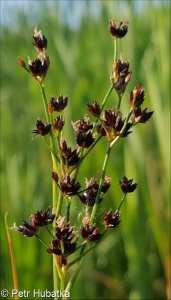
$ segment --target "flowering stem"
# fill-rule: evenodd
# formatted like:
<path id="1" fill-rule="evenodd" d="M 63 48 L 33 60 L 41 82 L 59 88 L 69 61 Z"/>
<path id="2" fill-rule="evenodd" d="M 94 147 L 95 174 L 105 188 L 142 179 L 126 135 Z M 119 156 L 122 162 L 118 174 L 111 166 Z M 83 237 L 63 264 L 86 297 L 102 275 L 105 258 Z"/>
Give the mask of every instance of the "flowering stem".
<path id="1" fill-rule="evenodd" d="M 107 165 L 110 154 L 111 149 L 110 145 L 110 141 L 108 144 L 106 153 L 103 165 L 101 178 L 100 180 L 99 187 L 96 198 L 95 203 L 93 207 L 93 208 L 90 219 L 90 223 L 93 223 L 96 213 L 98 207 L 98 203 L 102 187 L 103 182 L 104 182 L 106 170 Z"/>
<path id="2" fill-rule="evenodd" d="M 73 287 L 73 286 L 75 282 L 81 267 L 83 261 L 84 251 L 85 250 L 86 244 L 84 245 L 83 246 L 80 252 L 79 260 L 77 260 L 77 263 L 71 277 L 68 282 L 67 286 L 65 290 L 65 292 L 70 292 Z M 69 264 L 66 266 L 68 267 L 68 265 L 70 265 L 71 267 L 71 263 Z M 73 263 L 72 264 L 73 266 Z"/>
<path id="3" fill-rule="evenodd" d="M 56 215 L 57 216 L 59 216 L 61 212 L 63 199 L 63 196 L 60 191 L 59 193 L 57 204 Z"/>
<path id="4" fill-rule="evenodd" d="M 118 103 L 117 108 L 120 109 L 121 102 L 122 98 L 122 94 L 119 94 L 118 97 Z"/>
<path id="5" fill-rule="evenodd" d="M 129 114 L 128 114 L 123 127 L 121 131 L 120 130 L 120 135 L 121 137 L 124 132 L 124 130 L 125 130 L 129 120 L 131 116 L 133 111 L 131 107 L 130 113 L 129 111 Z"/>
<path id="6" fill-rule="evenodd" d="M 114 87 L 114 84 L 112 83 L 104 99 L 103 100 L 101 107 L 101 112 L 102 112 L 107 101 Z"/>
<path id="7" fill-rule="evenodd" d="M 86 153 L 81 157 L 81 159 L 80 164 L 90 152 L 99 141 L 101 138 L 100 136 L 99 136 L 88 149 Z"/>
<path id="8" fill-rule="evenodd" d="M 56 291 L 60 289 L 60 276 L 59 278 L 56 265 L 56 261 L 55 261 L 56 259 L 54 254 L 53 256 L 53 285 L 54 291 Z M 60 298 L 56 298 L 55 296 L 54 300 L 58 300 Z"/>
<path id="9" fill-rule="evenodd" d="M 120 138 L 120 136 L 116 136 L 114 140 L 110 143 L 110 148 L 112 148 L 117 142 Z"/>
<path id="10" fill-rule="evenodd" d="M 117 210 L 115 211 L 118 212 L 119 211 L 126 197 L 127 193 L 125 193 L 122 198 Z"/>
<path id="11" fill-rule="evenodd" d="M 49 247 L 46 243 L 46 242 L 43 241 L 41 237 L 37 234 L 35 234 L 35 238 L 36 236 L 39 240 L 46 248 Z"/>
<path id="12" fill-rule="evenodd" d="M 40 86 L 42 96 L 44 109 L 47 123 L 50 123 L 50 119 L 47 106 L 48 106 L 47 101 L 46 94 L 45 93 L 45 89 L 43 85 L 41 83 Z"/>

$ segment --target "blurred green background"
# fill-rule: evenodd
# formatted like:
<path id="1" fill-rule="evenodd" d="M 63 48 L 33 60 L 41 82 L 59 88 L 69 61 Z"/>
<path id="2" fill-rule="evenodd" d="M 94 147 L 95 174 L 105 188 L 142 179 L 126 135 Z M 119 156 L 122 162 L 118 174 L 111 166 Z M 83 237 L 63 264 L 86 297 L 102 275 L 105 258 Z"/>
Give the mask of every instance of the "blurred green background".
<path id="1" fill-rule="evenodd" d="M 109 208 L 116 209 L 122 196 L 117 182 L 125 175 L 138 183 L 138 190 L 128 196 L 122 210 L 120 226 L 105 237 L 94 252 L 89 253 L 85 259 L 74 289 L 71 295 L 71 299 L 147 299 L 171 299 L 169 292 L 170 278 L 170 231 L 170 207 L 170 98 L 170 1 L 1 1 L 1 34 L 0 38 L 1 54 L 1 205 L 1 289 L 13 289 L 10 257 L 4 223 L 4 214 L 8 211 L 8 225 L 21 224 L 21 219 L 29 220 L 29 216 L 39 210 L 44 209 L 52 203 L 51 184 L 51 160 L 42 140 L 39 136 L 32 138 L 32 133 L 38 116 L 45 121 L 41 97 L 38 84 L 17 65 L 17 56 L 22 57 L 26 62 L 28 56 L 33 60 L 37 55 L 32 45 L 33 30 L 36 25 L 48 39 L 48 53 L 51 63 L 46 80 L 46 93 L 49 100 L 51 96 L 58 97 L 60 93 L 69 96 L 69 104 L 66 110 L 66 135 L 70 146 L 74 147 L 74 136 L 69 122 L 82 118 L 86 112 L 86 104 L 95 100 L 101 102 L 110 86 L 109 78 L 113 62 L 113 41 L 108 32 L 109 20 L 129 20 L 129 30 L 125 38 L 119 41 L 119 52 L 124 53 L 125 60 L 129 60 L 133 75 L 125 93 L 121 109 L 125 113 L 129 110 L 128 93 L 141 82 L 146 91 L 146 98 L 144 106 L 155 112 L 149 123 L 135 127 L 132 134 L 118 143 L 112 152 L 106 174 L 112 177 L 112 185 L 101 207 L 101 214 L 105 213 Z M 29 239 L 15 232 L 11 232 L 14 247 L 20 290 L 47 289 L 53 291 L 52 276 L 52 257 L 46 253 L 40 242 L 33 238 Z M 104 138 L 82 166 L 82 170 L 79 174 L 80 181 L 84 182 L 84 177 L 92 177 L 99 178 L 105 152 L 106 142 Z M 80 203 L 76 200 L 74 204 L 74 218 L 79 221 L 83 213 Z M 109 99 L 107 107 L 114 107 L 118 101 L 114 91 Z M 41 230 L 45 240 L 49 237 Z"/>

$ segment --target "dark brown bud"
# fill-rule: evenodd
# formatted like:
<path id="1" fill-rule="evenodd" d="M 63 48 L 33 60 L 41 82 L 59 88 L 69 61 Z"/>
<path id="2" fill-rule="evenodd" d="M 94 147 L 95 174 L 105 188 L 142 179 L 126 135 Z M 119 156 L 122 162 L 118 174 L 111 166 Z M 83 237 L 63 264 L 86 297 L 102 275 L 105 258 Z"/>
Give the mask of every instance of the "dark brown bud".
<path id="1" fill-rule="evenodd" d="M 68 101 L 68 97 L 67 96 L 63 97 L 61 94 L 56 100 L 55 97 L 51 97 L 50 104 L 49 102 L 48 109 L 50 113 L 53 113 L 53 111 L 58 112 L 62 112 L 67 105 Z"/>
<path id="2" fill-rule="evenodd" d="M 72 196 L 78 194 L 79 188 L 80 190 L 81 184 L 79 182 L 75 183 L 75 178 L 71 179 L 69 175 L 65 175 L 60 182 L 60 185 L 59 185 L 61 192 L 64 196 Z"/>
<path id="3" fill-rule="evenodd" d="M 86 188 L 83 193 L 82 195 L 78 195 L 78 196 L 80 200 L 83 204 L 88 206 L 90 207 L 94 206 L 96 199 L 99 187 L 99 184 L 94 180 L 96 179 L 92 178 L 90 180 L 86 182 Z M 111 178 L 108 176 L 106 176 L 101 188 L 101 191 L 100 196 L 106 193 L 108 190 L 111 184 Z M 98 204 L 101 203 L 101 202 L 103 199 L 101 196 L 98 200 Z"/>
<path id="4" fill-rule="evenodd" d="M 73 231 L 73 227 L 69 226 L 69 223 L 65 224 L 67 225 L 60 226 L 56 226 L 56 235 L 57 239 L 61 241 L 62 242 L 64 242 L 71 243 L 71 242 L 75 236 L 75 232 Z"/>
<path id="5" fill-rule="evenodd" d="M 103 222 L 105 226 L 106 229 L 113 228 L 117 227 L 118 226 L 120 222 L 119 217 L 120 219 L 120 212 L 118 211 L 114 213 L 113 213 L 111 209 L 103 218 Z"/>
<path id="6" fill-rule="evenodd" d="M 46 250 L 47 253 L 53 253 L 59 256 L 60 256 L 60 260 L 62 265 L 68 264 L 67 263 L 67 256 L 74 252 L 76 247 L 76 243 L 75 242 L 71 243 L 65 242 L 63 244 L 63 249 L 61 246 L 61 242 L 58 240 L 52 239 L 51 243 L 52 247 L 53 248 L 48 247 Z"/>
<path id="7" fill-rule="evenodd" d="M 34 30 L 34 34 L 33 36 L 34 42 L 33 44 L 36 50 L 39 52 L 45 51 L 47 47 L 47 40 L 44 35 L 41 34 L 41 31 L 37 31 L 37 30 L 36 26 Z"/>
<path id="8" fill-rule="evenodd" d="M 109 30 L 111 34 L 114 38 L 122 38 L 127 34 L 128 28 L 128 24 L 129 24 L 127 20 L 123 20 L 125 21 L 121 21 L 117 27 L 115 21 L 110 21 L 109 24 Z"/>
<path id="9" fill-rule="evenodd" d="M 91 114 L 96 117 L 99 117 L 101 112 L 99 102 L 98 104 L 95 100 L 93 103 L 93 105 L 87 104 L 87 108 L 90 114 Z"/>
<path id="10" fill-rule="evenodd" d="M 141 107 L 139 107 L 135 108 L 135 109 L 132 116 L 132 122 L 135 123 L 146 123 L 151 117 L 154 111 L 148 112 L 147 111 L 148 108 L 146 108 L 143 110 L 141 110 Z"/>
<path id="11" fill-rule="evenodd" d="M 14 224 L 15 225 L 11 228 L 10 229 L 17 231 L 18 231 L 22 234 L 27 237 L 31 237 L 35 235 L 37 233 L 38 229 L 38 227 L 34 225 L 29 224 L 29 223 L 24 220 L 22 220 L 22 225 L 21 225 L 18 227 Z"/>
<path id="12" fill-rule="evenodd" d="M 137 183 L 132 184 L 133 180 L 133 179 L 128 180 L 130 179 L 128 179 L 124 176 L 122 181 L 119 181 L 121 190 L 122 190 L 122 192 L 126 194 L 127 193 L 129 193 L 134 192 L 134 191 L 137 187 Z"/>
<path id="13" fill-rule="evenodd" d="M 143 89 L 141 83 L 139 86 L 135 87 L 133 91 L 130 92 L 129 99 L 132 109 L 135 109 L 137 107 L 141 106 L 141 105 L 144 101 L 145 94 L 145 90 Z"/>
<path id="14" fill-rule="evenodd" d="M 72 147 L 67 147 L 67 144 L 64 138 L 61 138 L 60 145 L 60 150 L 63 158 L 64 164 L 68 166 L 68 167 L 73 166 L 77 164 L 79 160 L 78 152 L 77 149 L 76 149 L 72 151 L 71 148 Z"/>
<path id="15" fill-rule="evenodd" d="M 81 234 L 83 238 L 84 239 L 89 242 L 93 242 L 98 240 L 101 236 L 100 232 L 99 234 L 99 230 L 95 225 L 91 225 L 86 224 L 82 227 L 81 231 Z"/>
<path id="16" fill-rule="evenodd" d="M 82 148 L 88 148 L 93 144 L 94 140 L 93 136 L 91 132 L 91 130 L 90 130 L 86 132 L 81 131 L 77 134 L 76 139 L 76 141 L 79 147 L 80 146 Z"/>
<path id="17" fill-rule="evenodd" d="M 118 110 L 114 111 L 113 109 L 107 109 L 109 110 L 105 110 L 103 114 L 102 119 L 104 123 L 107 136 L 107 137 L 110 141 L 114 139 L 120 132 L 124 124 L 125 120 L 122 120 L 122 115 L 120 111 Z"/>
<path id="18" fill-rule="evenodd" d="M 46 76 L 47 71 L 49 67 L 50 63 L 49 57 L 46 55 L 42 55 L 42 57 L 37 58 L 33 61 L 29 60 L 31 59 L 29 57 L 28 64 L 28 68 L 30 73 L 38 82 L 42 83 L 44 80 Z"/>
<path id="19" fill-rule="evenodd" d="M 54 127 L 53 127 L 55 135 L 58 136 L 59 134 L 62 130 L 65 123 L 64 119 L 60 116 L 57 116 L 54 120 Z"/>
<path id="20" fill-rule="evenodd" d="M 59 256 L 61 256 L 60 261 L 61 259 L 61 264 L 66 264 L 66 260 L 67 256 L 75 251 L 76 246 L 76 242 L 73 241 L 73 240 L 75 236 L 75 232 L 73 231 L 73 227 L 69 226 L 69 223 L 65 224 L 64 223 L 64 217 L 59 216 L 56 222 L 57 226 L 56 227 L 56 238 L 58 239 L 52 239 L 51 243 L 52 247 L 53 248 L 48 247 L 46 250 L 47 253 L 53 253 Z"/>
<path id="21" fill-rule="evenodd" d="M 93 123 L 91 123 L 89 122 L 89 118 L 85 115 L 83 119 L 81 120 L 75 121 L 77 122 L 72 122 L 72 124 L 73 128 L 76 133 L 82 132 L 86 132 L 91 130 L 93 127 Z"/>
<path id="22" fill-rule="evenodd" d="M 55 214 L 50 215 L 50 207 L 49 207 L 44 211 L 41 210 L 40 213 L 38 210 L 37 214 L 32 214 L 30 218 L 30 223 L 32 226 L 36 226 L 41 227 L 48 225 L 52 223 L 55 217 Z"/>
<path id="23" fill-rule="evenodd" d="M 111 82 L 114 84 L 115 89 L 118 94 L 123 94 L 126 88 L 127 84 L 131 78 L 132 73 L 130 72 L 129 71 L 129 61 L 125 62 L 124 63 L 123 58 L 121 54 L 121 58 L 115 61 L 114 61 L 113 65 L 113 69 L 112 73 L 110 77 Z"/>
<path id="24" fill-rule="evenodd" d="M 37 129 L 32 131 L 32 133 L 39 134 L 42 136 L 44 136 L 48 134 L 50 132 L 51 128 L 51 124 L 44 125 L 40 119 L 38 117 L 36 124 Z"/>

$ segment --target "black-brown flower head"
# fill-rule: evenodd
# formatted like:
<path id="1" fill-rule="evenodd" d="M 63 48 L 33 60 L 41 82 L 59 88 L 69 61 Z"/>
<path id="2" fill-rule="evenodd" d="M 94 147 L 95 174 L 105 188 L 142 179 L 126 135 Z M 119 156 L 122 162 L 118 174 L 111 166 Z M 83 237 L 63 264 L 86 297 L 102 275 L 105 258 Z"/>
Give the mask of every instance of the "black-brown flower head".
<path id="1" fill-rule="evenodd" d="M 68 101 L 68 97 L 67 96 L 63 97 L 61 94 L 56 100 L 55 97 L 51 97 L 50 103 L 48 105 L 48 109 L 50 113 L 53 113 L 54 111 L 57 112 L 62 112 L 67 105 Z"/>
<path id="2" fill-rule="evenodd" d="M 143 89 L 141 84 L 139 85 L 138 86 L 134 88 L 134 90 L 130 92 L 129 99 L 132 109 L 135 109 L 137 107 L 141 106 L 141 105 L 144 101 L 145 94 L 145 90 Z"/>
<path id="3" fill-rule="evenodd" d="M 119 94 L 123 94 L 125 91 L 127 85 L 131 78 L 132 73 L 130 72 L 129 71 L 129 63 L 128 61 L 126 62 L 123 61 L 123 56 L 121 55 L 120 59 L 114 61 L 113 65 L 113 69 L 112 73 L 110 77 L 111 82 L 114 84 L 114 87 L 117 93 Z"/>
<path id="4" fill-rule="evenodd" d="M 133 179 L 129 179 L 124 176 L 122 181 L 119 181 L 121 190 L 122 190 L 122 192 L 126 194 L 127 193 L 129 193 L 134 192 L 134 191 L 137 187 L 137 183 L 133 183 L 135 184 L 131 183 L 133 182 Z"/>
<path id="5" fill-rule="evenodd" d="M 30 224 L 24 220 L 22 220 L 22 226 L 21 224 L 18 228 L 14 223 L 14 226 L 11 228 L 10 229 L 17 231 L 18 231 L 22 234 L 27 237 L 31 237 L 35 235 L 36 235 L 37 231 L 38 231 L 38 227 L 34 225 Z"/>
<path id="6" fill-rule="evenodd" d="M 69 225 L 69 223 L 65 224 L 61 225 L 63 226 L 58 226 L 57 224 L 56 229 L 56 236 L 58 240 L 62 242 L 71 243 L 71 242 L 75 236 L 75 233 L 72 226 Z"/>
<path id="7" fill-rule="evenodd" d="M 103 113 L 102 119 L 104 123 L 104 129 L 105 127 L 107 137 L 109 141 L 113 140 L 115 137 L 115 136 L 119 135 L 120 132 L 124 124 L 124 120 L 122 120 L 122 115 L 120 111 L 118 110 L 115 111 L 114 109 L 107 109 L 109 110 L 105 110 Z"/>
<path id="8" fill-rule="evenodd" d="M 99 103 L 98 104 L 95 100 L 93 103 L 93 105 L 87 104 L 87 108 L 90 114 L 96 117 L 99 117 L 101 112 L 100 106 Z"/>
<path id="9" fill-rule="evenodd" d="M 148 112 L 147 111 L 148 108 L 146 108 L 143 110 L 141 110 L 141 107 L 138 107 L 134 109 L 132 117 L 132 122 L 135 123 L 146 123 L 151 117 L 154 111 Z"/>
<path id="10" fill-rule="evenodd" d="M 30 73 L 35 79 L 37 81 L 41 83 L 43 82 L 46 76 L 46 74 L 48 70 L 50 63 L 49 57 L 48 56 L 44 54 L 45 55 L 41 55 L 33 61 L 29 58 L 28 59 L 28 68 Z"/>
<path id="11" fill-rule="evenodd" d="M 65 175 L 64 177 L 63 175 L 61 182 L 60 180 L 60 185 L 59 185 L 61 193 L 65 196 L 72 196 L 78 194 L 79 188 L 80 190 L 81 184 L 79 182 L 75 183 L 75 178 L 71 179 L 69 175 Z"/>
<path id="12" fill-rule="evenodd" d="M 120 212 L 118 211 L 114 213 L 113 213 L 111 209 L 103 218 L 103 222 L 106 229 L 113 228 L 114 228 L 118 226 L 120 222 L 119 217 L 120 219 Z"/>
<path id="13" fill-rule="evenodd" d="M 33 36 L 34 42 L 33 44 L 35 48 L 38 52 L 42 52 L 46 50 L 47 46 L 47 40 L 44 35 L 42 35 L 41 31 L 37 31 L 37 30 L 36 26 L 34 30 L 34 34 Z"/>
<path id="14" fill-rule="evenodd" d="M 44 136 L 48 134 L 50 132 L 51 128 L 51 124 L 44 125 L 42 121 L 38 118 L 36 124 L 37 129 L 32 131 L 32 133 L 38 134 L 42 136 Z"/>
<path id="15" fill-rule="evenodd" d="M 79 198 L 81 202 L 87 206 L 91 207 L 94 206 L 96 199 L 99 187 L 99 185 L 94 178 L 92 178 L 88 181 L 87 179 L 86 182 L 86 188 L 83 193 L 82 195 L 78 195 Z M 101 188 L 100 196 L 98 200 L 98 205 L 103 199 L 103 195 L 107 192 L 110 187 L 111 183 L 111 178 L 108 176 L 106 176 Z"/>
<path id="16" fill-rule="evenodd" d="M 126 20 L 120 22 L 118 26 L 116 24 L 114 20 L 111 21 L 110 19 L 109 26 L 109 30 L 111 34 L 114 38 L 122 38 L 127 34 L 128 28 L 128 21 Z"/>
<path id="17" fill-rule="evenodd" d="M 79 157 L 78 150 L 76 149 L 72 151 L 71 147 L 68 147 L 66 142 L 65 138 L 61 138 L 60 143 L 60 151 L 62 155 L 64 164 L 68 166 L 68 167 L 73 166 L 77 164 L 79 160 Z"/>
<path id="18" fill-rule="evenodd" d="M 41 209 L 40 213 L 38 210 L 37 214 L 32 214 L 30 218 L 30 223 L 32 226 L 36 226 L 41 227 L 48 225 L 52 223 L 55 217 L 55 214 L 50 214 L 50 207 L 47 208 L 47 209 L 43 211 Z"/>
<path id="19" fill-rule="evenodd" d="M 82 148 L 88 148 L 93 144 L 94 140 L 94 138 L 92 134 L 91 130 L 90 130 L 86 132 L 82 131 L 79 131 L 77 135 L 76 136 L 76 141 L 78 146 Z"/>
<path id="20" fill-rule="evenodd" d="M 81 132 L 85 132 L 90 131 L 93 127 L 93 123 L 91 123 L 89 122 L 89 118 L 87 116 L 86 114 L 82 120 L 75 121 L 77 122 L 72 122 L 72 124 L 73 128 L 76 133 Z"/>
<path id="21" fill-rule="evenodd" d="M 58 115 L 60 116 L 57 116 L 54 120 L 54 124 L 53 129 L 55 136 L 59 136 L 59 134 L 62 130 L 65 123 L 65 122 L 62 116 Z"/>
<path id="22" fill-rule="evenodd" d="M 89 242 L 93 242 L 98 240 L 101 236 L 101 235 L 98 228 L 94 225 L 90 225 L 87 224 L 83 225 L 83 226 L 81 230 L 81 234 L 83 238 L 84 239 Z"/>
<path id="23" fill-rule="evenodd" d="M 47 253 L 53 253 L 59 256 L 61 256 L 61 264 L 66 264 L 66 257 L 70 254 L 74 252 L 76 247 L 76 243 L 74 240 L 76 234 L 75 233 L 72 226 L 69 225 L 69 223 L 65 224 L 64 223 L 64 217 L 59 216 L 56 222 L 56 239 L 52 239 L 51 243 L 52 247 L 51 249 L 50 247 L 46 249 Z"/>

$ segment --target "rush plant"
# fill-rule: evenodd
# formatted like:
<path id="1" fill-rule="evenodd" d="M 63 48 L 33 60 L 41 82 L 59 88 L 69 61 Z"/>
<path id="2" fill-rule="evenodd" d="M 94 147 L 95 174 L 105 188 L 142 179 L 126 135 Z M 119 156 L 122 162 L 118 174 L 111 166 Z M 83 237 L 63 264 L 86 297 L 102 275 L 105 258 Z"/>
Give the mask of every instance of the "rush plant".
<path id="1" fill-rule="evenodd" d="M 19 232 L 26 237 L 34 237 L 38 238 L 45 248 L 47 255 L 53 255 L 53 271 L 54 291 L 62 291 L 61 299 L 65 299 L 70 294 L 80 270 L 84 257 L 100 243 L 103 243 L 103 238 L 106 233 L 110 231 L 111 235 L 120 222 L 121 214 L 121 208 L 127 194 L 134 192 L 137 187 L 137 183 L 133 183 L 133 179 L 128 179 L 125 175 L 122 179 L 118 179 L 122 195 L 119 206 L 115 211 L 111 208 L 109 211 L 105 211 L 104 215 L 99 214 L 101 203 L 105 203 L 107 196 L 107 192 L 111 186 L 112 178 L 106 173 L 107 165 L 110 160 L 110 155 L 116 143 L 128 137 L 132 132 L 133 127 L 141 123 L 145 124 L 152 117 L 153 111 L 148 112 L 146 108 L 141 108 L 145 98 L 145 91 L 140 83 L 130 92 L 128 101 L 130 105 L 130 109 L 125 117 L 122 113 L 122 101 L 124 93 L 133 73 L 129 69 L 129 62 L 124 60 L 123 54 L 117 57 L 117 49 L 119 40 L 127 34 L 128 30 L 128 21 L 125 20 L 118 23 L 115 21 L 109 21 L 109 32 L 114 42 L 114 60 L 111 67 L 112 71 L 109 77 L 110 87 L 102 101 L 91 101 L 85 108 L 85 115 L 79 117 L 81 119 L 71 123 L 75 137 L 75 145 L 74 149 L 71 148 L 64 133 L 68 130 L 65 127 L 65 114 L 70 96 L 60 94 L 47 98 L 45 90 L 45 81 L 50 65 L 50 59 L 46 52 L 48 44 L 47 38 L 36 27 L 34 30 L 33 41 L 33 45 L 37 53 L 36 59 L 32 60 L 29 57 L 27 65 L 22 58 L 18 58 L 18 63 L 39 85 L 43 103 L 43 107 L 45 114 L 45 120 L 37 119 L 35 127 L 32 133 L 40 137 L 49 151 L 52 161 L 52 173 L 48 175 L 52 177 L 52 200 L 47 208 L 41 207 L 39 211 L 31 215 L 29 221 L 22 220 L 22 224 L 18 227 L 15 223 L 11 229 Z M 100 139 L 105 139 L 106 143 L 106 151 L 99 175 L 99 179 L 95 179 L 92 174 L 91 179 L 81 172 L 81 167 L 84 160 L 90 163 L 89 156 L 94 147 L 98 147 Z M 71 210 L 74 198 L 82 203 L 84 213 L 79 225 L 71 219 Z M 111 108 L 106 109 L 106 104 L 112 92 L 116 94 L 116 101 Z M 49 232 L 49 240 L 44 241 L 39 233 L 40 226 Z M 57 295 L 53 294 L 54 299 L 60 299 Z M 84 186 L 81 183 L 86 177 Z M 68 272 L 72 267 L 72 273 Z"/>

